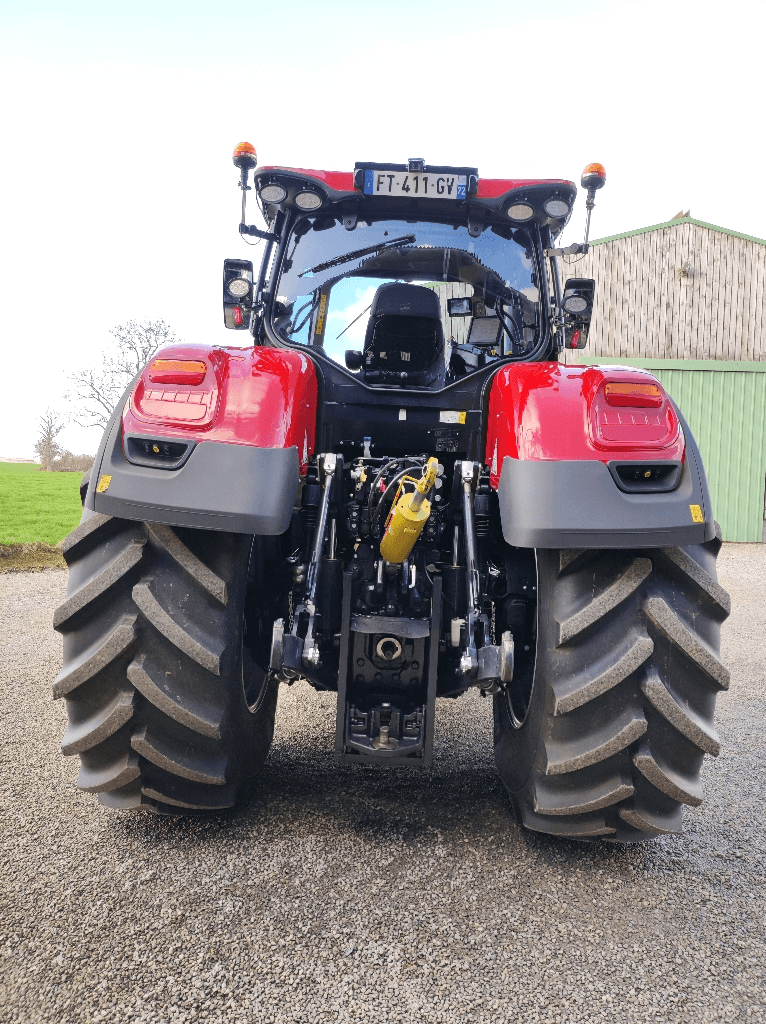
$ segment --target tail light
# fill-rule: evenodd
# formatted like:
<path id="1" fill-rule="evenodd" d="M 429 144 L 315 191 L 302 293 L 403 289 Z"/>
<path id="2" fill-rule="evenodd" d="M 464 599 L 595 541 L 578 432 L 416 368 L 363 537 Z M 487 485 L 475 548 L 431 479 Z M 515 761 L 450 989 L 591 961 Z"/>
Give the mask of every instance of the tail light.
<path id="1" fill-rule="evenodd" d="M 608 404 L 614 407 L 645 408 L 658 408 L 662 406 L 664 398 L 663 392 L 659 385 L 651 383 L 641 383 L 633 381 L 623 381 L 619 382 L 611 381 L 605 385 L 605 397 Z"/>
<path id="2" fill-rule="evenodd" d="M 607 379 L 597 384 L 591 403 L 591 420 L 596 442 L 604 447 L 638 451 L 664 449 L 675 446 L 679 438 L 679 422 L 671 401 L 660 384 L 648 374 L 643 374 L 639 371 L 628 371 L 621 380 L 611 371 Z M 668 453 L 670 459 L 678 456 Z"/>
<path id="3" fill-rule="evenodd" d="M 206 362 L 194 360 L 166 359 L 156 359 L 149 365 L 148 376 L 152 383 L 198 385 L 203 382 L 207 371 Z"/>
<path id="4" fill-rule="evenodd" d="M 158 357 L 152 361 L 141 376 L 131 397 L 132 413 L 141 421 L 152 424 L 163 423 L 171 426 L 206 427 L 212 422 L 217 406 L 219 391 L 219 383 L 216 371 L 214 353 L 210 361 L 199 358 L 185 358 L 181 354 L 175 358 Z M 161 452 L 144 453 L 150 457 L 162 454 L 171 459 L 178 457 L 177 453 L 171 456 L 161 448 Z"/>

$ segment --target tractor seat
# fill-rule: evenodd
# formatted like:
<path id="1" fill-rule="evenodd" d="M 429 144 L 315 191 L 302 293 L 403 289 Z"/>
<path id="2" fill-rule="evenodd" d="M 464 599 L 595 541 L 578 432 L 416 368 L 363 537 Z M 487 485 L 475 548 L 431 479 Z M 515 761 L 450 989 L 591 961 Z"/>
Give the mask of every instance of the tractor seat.
<path id="1" fill-rule="evenodd" d="M 425 387 L 443 386 L 446 376 L 446 369 L 440 300 L 436 293 L 428 288 L 409 284 L 387 283 L 378 288 L 371 307 L 362 356 L 362 375 L 365 383 L 374 384 Z"/>

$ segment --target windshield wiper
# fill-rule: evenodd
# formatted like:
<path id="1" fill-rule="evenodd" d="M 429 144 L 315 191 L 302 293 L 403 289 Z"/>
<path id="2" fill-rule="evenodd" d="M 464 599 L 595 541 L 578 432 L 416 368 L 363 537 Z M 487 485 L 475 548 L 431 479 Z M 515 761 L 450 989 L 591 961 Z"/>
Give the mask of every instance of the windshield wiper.
<path id="1" fill-rule="evenodd" d="M 303 277 L 335 267 L 358 258 L 376 253 L 392 247 L 415 243 L 416 235 L 408 235 L 390 241 L 350 252 L 315 266 L 302 272 L 298 277 Z"/>

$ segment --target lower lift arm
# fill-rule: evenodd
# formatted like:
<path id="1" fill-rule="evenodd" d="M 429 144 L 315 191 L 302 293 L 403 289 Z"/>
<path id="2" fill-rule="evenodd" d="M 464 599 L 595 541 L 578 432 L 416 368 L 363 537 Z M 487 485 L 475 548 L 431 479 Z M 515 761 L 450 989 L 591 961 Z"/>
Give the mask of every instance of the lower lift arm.
<path id="1" fill-rule="evenodd" d="M 487 692 L 493 693 L 512 680 L 514 660 L 513 638 L 510 631 L 503 633 L 500 645 L 492 644 L 488 618 L 482 609 L 481 582 L 478 564 L 474 509 L 474 488 L 480 468 L 476 463 L 465 461 L 457 464 L 455 471 L 460 473 L 463 502 L 463 523 L 465 543 L 467 600 L 466 635 L 466 645 L 460 658 L 459 673 Z"/>

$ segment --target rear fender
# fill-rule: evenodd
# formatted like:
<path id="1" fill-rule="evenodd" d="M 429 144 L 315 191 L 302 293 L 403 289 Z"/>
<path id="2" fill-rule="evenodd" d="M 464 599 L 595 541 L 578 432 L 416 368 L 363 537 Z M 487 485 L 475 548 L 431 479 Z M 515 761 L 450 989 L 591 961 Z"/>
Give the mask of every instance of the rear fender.
<path id="1" fill-rule="evenodd" d="M 86 507 L 103 514 L 189 527 L 271 535 L 282 533 L 288 527 L 301 477 L 314 450 L 317 402 L 317 376 L 312 362 L 299 352 L 260 348 L 228 349 L 181 345 L 161 350 L 155 358 L 204 362 L 205 378 L 195 384 L 159 383 L 151 379 L 151 364 L 131 383 L 107 428 L 88 491 Z"/>
<path id="2" fill-rule="evenodd" d="M 681 413 L 652 374 L 631 367 L 573 366 L 550 362 L 507 365 L 493 379 L 489 400 L 486 458 L 492 487 L 498 492 L 504 539 L 513 546 L 541 548 L 621 548 L 696 544 L 713 538 L 715 529 L 708 488 L 698 448 Z M 656 385 L 662 394 L 659 407 L 612 407 L 606 400 L 605 385 L 612 381 Z M 661 489 L 650 480 L 643 486 L 644 469 L 673 467 L 673 490 Z M 641 482 L 627 489 L 620 481 L 618 467 L 635 463 Z"/>

